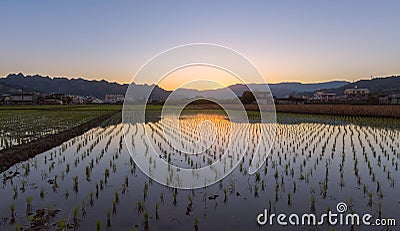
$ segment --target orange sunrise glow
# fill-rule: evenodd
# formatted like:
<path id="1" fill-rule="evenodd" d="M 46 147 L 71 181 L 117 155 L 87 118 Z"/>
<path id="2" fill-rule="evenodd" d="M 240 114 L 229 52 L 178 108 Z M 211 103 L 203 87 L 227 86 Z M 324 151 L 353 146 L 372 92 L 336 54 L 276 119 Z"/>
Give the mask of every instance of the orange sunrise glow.
<path id="1" fill-rule="evenodd" d="M 225 87 L 241 82 L 237 77 L 228 72 L 214 67 L 206 66 L 193 66 L 189 67 L 186 67 L 175 71 L 164 77 L 164 79 L 158 85 L 166 90 L 174 90 L 178 88 L 184 84 L 191 81 L 200 80 L 204 80 L 215 81 L 215 84 L 210 84 L 203 82 L 194 82 L 191 84 L 186 84 L 183 88 L 188 88 L 202 90 L 207 90 L 221 88 L 221 84 Z"/>

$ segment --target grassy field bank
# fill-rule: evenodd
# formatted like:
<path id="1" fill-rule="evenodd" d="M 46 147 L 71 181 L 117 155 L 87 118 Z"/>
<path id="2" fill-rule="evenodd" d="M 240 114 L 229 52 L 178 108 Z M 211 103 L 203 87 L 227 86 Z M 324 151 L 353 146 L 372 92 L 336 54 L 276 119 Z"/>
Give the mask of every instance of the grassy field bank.
<path id="1" fill-rule="evenodd" d="M 338 115 L 361 116 L 388 117 L 400 118 L 400 106 L 380 105 L 334 105 L 324 104 L 318 105 L 312 104 L 305 104 L 303 105 L 276 105 L 276 111 L 279 112 L 300 113 L 305 114 L 317 114 Z"/>

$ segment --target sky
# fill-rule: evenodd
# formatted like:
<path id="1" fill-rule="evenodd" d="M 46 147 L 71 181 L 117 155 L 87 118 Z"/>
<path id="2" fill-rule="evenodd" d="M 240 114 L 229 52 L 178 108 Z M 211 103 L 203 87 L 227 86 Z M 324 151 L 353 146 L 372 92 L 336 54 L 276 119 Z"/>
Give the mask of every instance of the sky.
<path id="1" fill-rule="evenodd" d="M 400 73 L 400 1 L 373 1 L 365 0 L 343 1 L 312 0 L 306 1 L 221 1 L 99 1 L 16 1 L 2 0 L 0 6 L 0 76 L 5 76 L 10 73 L 39 74 L 47 76 L 63 76 L 73 78 L 82 77 L 88 79 L 104 79 L 121 83 L 129 83 L 141 66 L 154 56 L 170 48 L 191 43 L 210 43 L 222 45 L 236 50 L 252 61 L 264 76 L 268 83 L 296 81 L 301 82 L 319 82 L 331 80 L 354 80 Z M 181 79 L 221 72 L 215 71 L 203 71 L 192 67 L 193 71 L 180 71 Z M 174 88 L 174 84 L 164 84 L 166 88 Z M 218 77 L 222 80 L 225 73 Z"/>

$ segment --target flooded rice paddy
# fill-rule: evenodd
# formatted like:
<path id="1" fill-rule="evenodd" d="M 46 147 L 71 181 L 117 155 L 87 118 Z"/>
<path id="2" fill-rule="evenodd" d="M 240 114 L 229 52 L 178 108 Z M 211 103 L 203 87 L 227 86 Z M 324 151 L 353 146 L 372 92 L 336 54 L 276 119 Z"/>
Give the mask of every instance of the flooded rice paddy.
<path id="1" fill-rule="evenodd" d="M 257 224 L 256 217 L 266 209 L 271 213 L 310 213 L 321 214 L 335 209 L 338 202 L 346 202 L 349 212 L 372 214 L 374 218 L 392 217 L 400 221 L 399 174 L 398 168 L 400 151 L 400 120 L 360 117 L 278 114 L 275 141 L 266 163 L 253 176 L 248 173 L 252 155 L 248 151 L 238 165 L 227 177 L 215 184 L 201 189 L 189 190 L 179 190 L 164 186 L 150 179 L 135 165 L 126 147 L 119 115 L 108 120 L 102 126 L 95 128 L 27 161 L 15 165 L 1 175 L 0 230 L 43 230 L 233 230 L 279 230 L 282 226 L 262 227 Z M 155 131 L 153 138 L 166 155 L 159 156 L 183 167 L 201 167 L 210 164 L 226 146 L 225 137 L 229 128 L 242 125 L 231 122 L 220 113 L 212 114 L 195 113 L 184 118 L 186 122 L 182 123 L 189 140 L 197 120 L 206 118 L 219 126 L 217 132 L 212 134 L 218 141 L 208 154 L 188 156 L 173 152 L 158 135 L 161 121 L 155 116 L 148 123 L 132 126 L 130 132 L 138 146 L 144 133 L 139 127 Z M 372 227 L 330 226 L 326 224 L 318 227 L 308 226 L 289 227 L 291 230 L 378 230 Z M 262 125 L 254 121 L 245 125 L 256 128 Z"/>

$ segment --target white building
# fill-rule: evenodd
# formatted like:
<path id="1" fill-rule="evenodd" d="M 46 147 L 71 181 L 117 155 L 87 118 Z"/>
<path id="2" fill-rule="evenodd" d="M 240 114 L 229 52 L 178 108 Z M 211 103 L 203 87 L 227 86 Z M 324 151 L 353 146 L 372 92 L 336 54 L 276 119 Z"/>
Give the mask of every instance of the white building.
<path id="1" fill-rule="evenodd" d="M 91 101 L 91 103 L 96 104 L 101 104 L 105 103 L 101 100 L 99 99 L 95 99 Z"/>
<path id="2" fill-rule="evenodd" d="M 319 90 L 314 93 L 314 94 L 311 98 L 312 102 L 313 101 L 328 102 L 335 101 L 337 97 L 336 94 L 337 93 L 330 93 L 324 92 L 320 90 Z"/>

